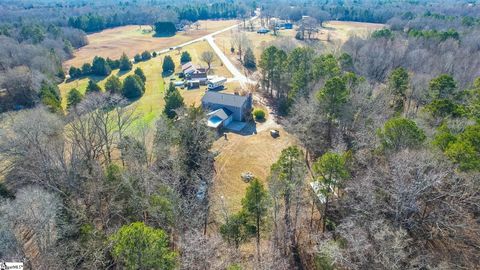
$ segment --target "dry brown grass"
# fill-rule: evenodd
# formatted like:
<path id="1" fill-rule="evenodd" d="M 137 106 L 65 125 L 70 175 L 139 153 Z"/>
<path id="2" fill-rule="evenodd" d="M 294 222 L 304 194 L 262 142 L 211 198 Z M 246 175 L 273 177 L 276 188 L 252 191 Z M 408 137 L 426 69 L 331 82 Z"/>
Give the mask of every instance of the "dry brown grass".
<path id="1" fill-rule="evenodd" d="M 343 43 L 347 41 L 349 37 L 354 36 L 366 37 L 370 33 L 375 30 L 381 29 L 385 27 L 385 24 L 367 23 L 360 22 L 338 21 L 330 21 L 323 24 L 324 28 L 322 28 L 318 36 L 319 40 L 326 41 L 329 33 L 331 40 L 337 40 Z"/>
<path id="2" fill-rule="evenodd" d="M 151 26 L 143 26 L 135 25 L 112 28 L 94 34 L 88 35 L 89 44 L 79 49 L 74 52 L 74 58 L 64 62 L 64 68 L 68 68 L 71 66 L 79 66 L 92 61 L 94 56 L 101 56 L 105 58 L 109 57 L 113 59 L 118 59 L 124 51 L 131 59 L 135 54 L 140 53 L 146 50 L 150 51 L 166 49 L 189 41 L 236 24 L 237 20 L 221 20 L 217 21 L 209 20 L 207 21 L 200 21 L 200 26 L 198 30 L 194 29 L 184 32 L 180 32 L 176 35 L 172 37 L 153 37 L 153 32 L 151 32 Z"/>
<path id="3" fill-rule="evenodd" d="M 215 164 L 216 172 L 216 176 L 213 188 L 213 213 L 214 217 L 217 222 L 222 222 L 222 217 L 225 210 L 231 214 L 241 209 L 241 200 L 244 196 L 248 184 L 241 179 L 241 173 L 250 171 L 266 185 L 266 179 L 270 172 L 270 167 L 279 157 L 282 150 L 287 147 L 293 145 L 296 141 L 294 137 L 285 132 L 283 128 L 276 126 L 280 131 L 280 137 L 276 138 L 271 137 L 268 129 L 253 135 L 248 136 L 244 136 L 232 133 L 228 133 L 228 139 L 220 138 L 214 143 L 214 149 L 219 151 Z M 262 124 L 256 125 L 260 130 Z"/>

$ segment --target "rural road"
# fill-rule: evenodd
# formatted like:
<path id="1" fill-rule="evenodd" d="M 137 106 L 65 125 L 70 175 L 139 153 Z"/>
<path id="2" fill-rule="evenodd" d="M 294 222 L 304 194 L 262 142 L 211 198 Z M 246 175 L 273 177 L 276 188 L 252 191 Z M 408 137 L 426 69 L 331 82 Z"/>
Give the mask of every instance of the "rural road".
<path id="1" fill-rule="evenodd" d="M 176 46 L 159 51 L 157 51 L 157 54 L 163 54 L 168 52 L 172 49 L 181 48 L 188 45 L 198 42 L 203 41 L 207 41 L 217 55 L 229 71 L 234 77 L 227 80 L 232 81 L 238 81 L 242 86 L 247 83 L 252 84 L 257 83 L 249 79 L 237 68 L 223 52 L 217 45 L 214 41 L 214 36 L 230 30 L 238 27 L 241 23 L 238 24 L 234 25 L 220 30 L 201 37 L 181 44 Z M 256 20 L 259 16 L 259 12 L 257 9 L 256 15 L 248 20 L 249 21 Z"/>

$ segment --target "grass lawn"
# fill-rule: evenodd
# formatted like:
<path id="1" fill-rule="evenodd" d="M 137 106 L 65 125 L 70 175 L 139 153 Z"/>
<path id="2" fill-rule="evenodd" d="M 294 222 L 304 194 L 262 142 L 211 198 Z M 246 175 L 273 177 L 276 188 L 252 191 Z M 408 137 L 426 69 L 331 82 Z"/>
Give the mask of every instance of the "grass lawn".
<path id="1" fill-rule="evenodd" d="M 91 34 L 87 36 L 89 44 L 79 49 L 74 52 L 74 58 L 64 62 L 64 68 L 67 69 L 71 66 L 79 67 L 87 62 L 91 62 L 94 56 L 101 56 L 105 58 L 109 57 L 113 59 L 119 58 L 124 51 L 131 59 L 135 54 L 140 53 L 146 50 L 151 51 L 164 49 L 178 45 L 236 24 L 237 20 L 208 20 L 206 21 L 200 21 L 200 26 L 197 31 L 196 27 L 187 31 L 178 32 L 174 37 L 153 37 L 153 33 L 150 26 L 144 25 L 134 25 L 118 27 Z"/>
<path id="2" fill-rule="evenodd" d="M 266 188 L 267 183 L 266 179 L 270 172 L 270 167 L 279 157 L 282 150 L 287 147 L 295 144 L 296 141 L 294 137 L 285 132 L 283 128 L 275 124 L 267 124 L 268 121 L 257 125 L 257 129 L 261 130 L 263 125 L 268 125 L 268 127 L 254 135 L 244 136 L 232 133 L 227 133 L 228 141 L 221 137 L 214 144 L 214 149 L 219 152 L 215 162 L 216 172 L 216 176 L 213 188 L 212 201 L 213 199 L 212 213 L 212 217 L 215 221 L 215 226 L 224 221 L 223 216 L 225 212 L 231 214 L 241 210 L 241 200 L 244 196 L 248 184 L 241 179 L 241 174 L 248 171 L 251 172 L 264 183 Z M 269 132 L 270 128 L 275 128 L 280 130 L 280 137 L 276 138 L 271 137 Z"/>
<path id="3" fill-rule="evenodd" d="M 139 100 L 135 101 L 132 105 L 137 106 L 137 111 L 142 115 L 140 123 L 149 125 L 153 123 L 156 118 L 160 115 L 164 105 L 163 94 L 165 87 L 175 76 L 162 78 L 162 63 L 165 55 L 170 55 L 174 61 L 176 66 L 176 72 L 181 71 L 180 60 L 180 54 L 175 50 L 164 55 L 160 55 L 148 61 L 137 63 L 133 66 L 132 70 L 126 73 L 115 70 L 111 73 L 118 76 L 123 80 L 128 75 L 133 73 L 135 68 L 140 67 L 144 72 L 147 78 L 146 85 L 146 90 L 144 94 Z M 73 88 L 77 88 L 80 92 L 85 93 L 89 79 L 95 80 L 103 89 L 108 77 L 101 77 L 91 76 L 69 82 L 65 82 L 59 85 L 62 98 L 62 106 L 66 109 L 66 97 L 69 91 Z M 197 64 L 201 65 L 201 53 L 208 50 L 213 51 L 206 40 L 189 45 L 182 49 L 191 53 L 192 61 Z M 195 104 L 199 105 L 205 89 L 203 86 L 202 90 L 180 90 L 184 96 L 186 104 Z M 221 63 L 219 59 L 215 57 L 210 74 L 228 77 L 232 77 L 230 73 Z M 227 89 L 230 90 L 230 88 L 227 83 Z M 232 88 L 234 87 L 232 82 Z"/>
<path id="4" fill-rule="evenodd" d="M 370 33 L 376 30 L 384 28 L 385 26 L 384 24 L 368 23 L 359 22 L 341 21 L 328 21 L 323 24 L 323 28 L 320 32 L 318 38 L 323 41 L 327 41 L 327 39 L 329 33 L 332 40 L 339 40 L 342 44 L 348 40 L 352 36 L 357 35 L 355 36 L 366 37 Z"/>
<path id="5" fill-rule="evenodd" d="M 296 32 L 292 29 L 288 30 L 279 30 L 276 37 L 271 33 L 263 34 L 259 34 L 255 32 L 257 31 L 252 32 L 246 31 L 241 31 L 248 38 L 248 47 L 252 48 L 258 64 L 258 62 L 262 53 L 264 49 L 271 45 L 271 43 L 282 38 L 287 38 L 298 45 L 300 45 L 294 38 Z M 231 53 L 230 49 L 231 49 L 233 43 L 232 38 L 238 33 L 238 29 L 233 29 L 215 36 L 215 42 L 218 46 L 230 60 L 234 63 L 237 68 L 241 69 L 245 74 L 246 70 L 239 61 L 238 52 Z M 258 20 L 254 24 L 256 28 L 260 27 Z"/>

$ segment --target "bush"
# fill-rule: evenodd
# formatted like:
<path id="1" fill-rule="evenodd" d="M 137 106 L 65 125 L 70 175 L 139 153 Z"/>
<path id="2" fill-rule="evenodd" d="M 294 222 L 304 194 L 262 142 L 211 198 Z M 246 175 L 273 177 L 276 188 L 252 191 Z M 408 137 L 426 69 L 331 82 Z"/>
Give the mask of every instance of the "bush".
<path id="1" fill-rule="evenodd" d="M 265 120 L 265 112 L 263 110 L 259 109 L 255 109 L 253 113 L 254 116 L 256 120 Z"/>

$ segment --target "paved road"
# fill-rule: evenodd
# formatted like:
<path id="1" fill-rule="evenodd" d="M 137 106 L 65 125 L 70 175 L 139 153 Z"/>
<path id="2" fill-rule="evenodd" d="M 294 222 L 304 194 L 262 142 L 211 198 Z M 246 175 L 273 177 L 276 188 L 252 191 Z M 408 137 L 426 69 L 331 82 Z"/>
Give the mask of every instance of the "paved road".
<path id="1" fill-rule="evenodd" d="M 249 79 L 237 68 L 223 52 L 217 45 L 214 41 L 214 36 L 230 30 L 236 28 L 243 23 L 238 24 L 234 25 L 220 30 L 190 41 L 184 43 L 173 47 L 172 49 L 181 48 L 188 45 L 198 42 L 203 41 L 207 41 L 217 55 L 223 63 L 233 76 L 233 78 L 228 78 L 228 81 L 238 81 L 243 87 L 247 83 L 254 84 L 256 82 Z M 157 50 L 157 54 L 163 54 L 169 52 L 171 48 L 158 51 Z M 257 19 L 259 15 L 259 11 L 256 11 L 256 15 L 248 20 L 250 21 Z"/>

